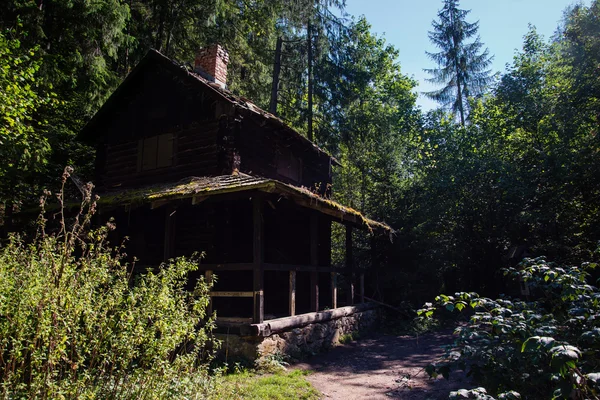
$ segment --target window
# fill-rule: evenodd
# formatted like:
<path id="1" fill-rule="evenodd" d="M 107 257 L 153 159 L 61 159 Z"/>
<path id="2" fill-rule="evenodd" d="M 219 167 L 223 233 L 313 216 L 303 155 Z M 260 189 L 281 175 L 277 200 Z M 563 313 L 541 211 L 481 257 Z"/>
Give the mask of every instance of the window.
<path id="1" fill-rule="evenodd" d="M 298 157 L 294 156 L 291 151 L 287 148 L 280 148 L 278 153 L 276 162 L 277 164 L 277 173 L 280 175 L 295 181 L 300 182 L 302 178 L 302 160 Z"/>
<path id="2" fill-rule="evenodd" d="M 173 164 L 173 134 L 165 134 L 156 136 L 148 138 L 140 139 L 138 143 L 138 171 L 143 171 L 172 166 Z"/>

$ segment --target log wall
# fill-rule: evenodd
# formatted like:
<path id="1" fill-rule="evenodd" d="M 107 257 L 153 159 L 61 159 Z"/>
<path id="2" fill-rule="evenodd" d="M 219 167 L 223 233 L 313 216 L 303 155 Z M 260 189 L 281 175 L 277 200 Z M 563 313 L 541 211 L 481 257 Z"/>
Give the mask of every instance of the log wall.
<path id="1" fill-rule="evenodd" d="M 267 125 L 263 126 L 254 120 L 246 118 L 242 123 L 242 131 L 239 142 L 239 152 L 241 161 L 240 170 L 247 173 L 275 179 L 298 186 L 302 186 L 318 192 L 323 195 L 331 183 L 329 157 L 314 150 L 311 145 L 308 145 L 286 129 Z M 302 168 L 301 179 L 297 181 L 278 173 L 277 166 L 277 158 L 290 153 L 301 161 Z"/>

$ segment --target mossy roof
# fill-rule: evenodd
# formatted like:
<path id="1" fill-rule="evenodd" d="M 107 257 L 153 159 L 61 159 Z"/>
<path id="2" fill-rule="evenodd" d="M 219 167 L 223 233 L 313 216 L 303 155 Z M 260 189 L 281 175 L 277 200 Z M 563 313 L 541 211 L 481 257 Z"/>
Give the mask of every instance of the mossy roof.
<path id="1" fill-rule="evenodd" d="M 151 203 L 160 204 L 174 200 L 190 198 L 196 199 L 228 193 L 248 191 L 257 191 L 278 194 L 298 204 L 329 215 L 342 222 L 370 230 L 375 230 L 389 234 L 394 232 L 387 224 L 372 220 L 364 216 L 358 211 L 312 192 L 308 189 L 287 184 L 277 180 L 239 173 L 232 175 L 205 177 L 190 177 L 175 183 L 159 184 L 150 186 L 100 194 L 99 205 L 141 205 Z"/>

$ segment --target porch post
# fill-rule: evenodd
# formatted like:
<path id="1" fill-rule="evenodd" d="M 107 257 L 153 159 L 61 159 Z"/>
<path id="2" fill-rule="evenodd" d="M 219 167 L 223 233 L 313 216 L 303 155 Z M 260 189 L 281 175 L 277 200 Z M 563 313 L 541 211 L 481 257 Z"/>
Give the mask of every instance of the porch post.
<path id="1" fill-rule="evenodd" d="M 290 271 L 289 274 L 289 315 L 291 316 L 295 316 L 296 314 L 296 271 Z"/>
<path id="2" fill-rule="evenodd" d="M 360 302 L 363 303 L 365 302 L 365 292 L 364 277 L 364 273 L 361 272 L 360 274 L 359 281 L 359 285 L 360 285 L 359 290 L 360 292 L 359 291 Z"/>
<path id="3" fill-rule="evenodd" d="M 372 233 L 370 240 L 371 262 L 371 268 L 370 268 L 372 275 L 374 278 L 374 291 L 373 298 L 379 294 L 379 258 L 377 252 L 377 237 L 375 233 Z"/>
<path id="4" fill-rule="evenodd" d="M 164 261 L 167 261 L 174 256 L 173 246 L 174 242 L 175 226 L 175 215 L 176 209 L 171 203 L 164 208 L 165 216 L 165 233 L 164 240 L 163 257 Z M 158 212 L 159 210 L 155 211 Z"/>
<path id="5" fill-rule="evenodd" d="M 331 276 L 331 295 L 332 303 L 331 307 L 333 308 L 337 308 L 337 273 L 332 271 Z"/>
<path id="6" fill-rule="evenodd" d="M 354 304 L 354 266 L 353 254 L 352 241 L 352 227 L 346 224 L 346 232 L 345 245 L 346 255 L 346 269 L 348 273 L 349 285 L 347 295 L 347 302 L 349 306 Z"/>
<path id="7" fill-rule="evenodd" d="M 316 213 L 312 213 L 310 217 L 310 256 L 311 266 L 318 267 L 319 263 L 318 250 L 318 216 Z M 310 271 L 310 289 L 311 303 L 310 301 L 311 312 L 319 312 L 319 294 L 318 275 L 318 271 Z"/>
<path id="8" fill-rule="evenodd" d="M 209 270 L 205 271 L 205 282 L 210 285 L 212 285 L 213 281 L 213 272 L 212 270 Z M 206 310 L 206 314 L 209 318 L 212 315 L 213 311 L 213 301 L 212 297 L 209 297 L 209 302 Z M 213 290 L 212 288 L 211 291 Z"/>
<path id="9" fill-rule="evenodd" d="M 263 198 L 259 195 L 254 195 L 252 199 L 253 205 L 253 280 L 254 302 L 253 323 L 262 323 L 264 320 L 264 235 L 263 207 Z"/>

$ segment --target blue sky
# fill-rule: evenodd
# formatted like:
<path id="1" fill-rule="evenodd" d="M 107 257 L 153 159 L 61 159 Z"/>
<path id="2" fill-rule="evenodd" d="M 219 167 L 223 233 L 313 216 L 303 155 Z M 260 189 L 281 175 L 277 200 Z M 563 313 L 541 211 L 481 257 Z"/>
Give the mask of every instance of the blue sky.
<path id="1" fill-rule="evenodd" d="M 442 0 L 346 0 L 346 11 L 350 14 L 356 16 L 364 15 L 371 24 L 373 32 L 383 36 L 400 51 L 399 61 L 404 73 L 416 79 L 419 83 L 418 92 L 427 91 L 437 88 L 424 80 L 430 76 L 424 72 L 422 68 L 431 68 L 435 65 L 425 56 L 425 51 L 436 52 L 436 48 L 430 44 L 427 34 L 442 5 Z M 571 0 L 461 0 L 459 8 L 471 10 L 467 20 L 471 22 L 480 21 L 479 33 L 482 41 L 494 57 L 492 68 L 492 72 L 504 72 L 506 63 L 511 63 L 516 49 L 522 48 L 522 39 L 528 30 L 528 23 L 535 25 L 538 32 L 548 39 L 552 36 L 567 7 L 575 2 Z M 437 107 L 436 103 L 420 95 L 417 103 L 425 110 Z M 584 4 L 589 5 L 591 0 L 585 0 Z"/>

